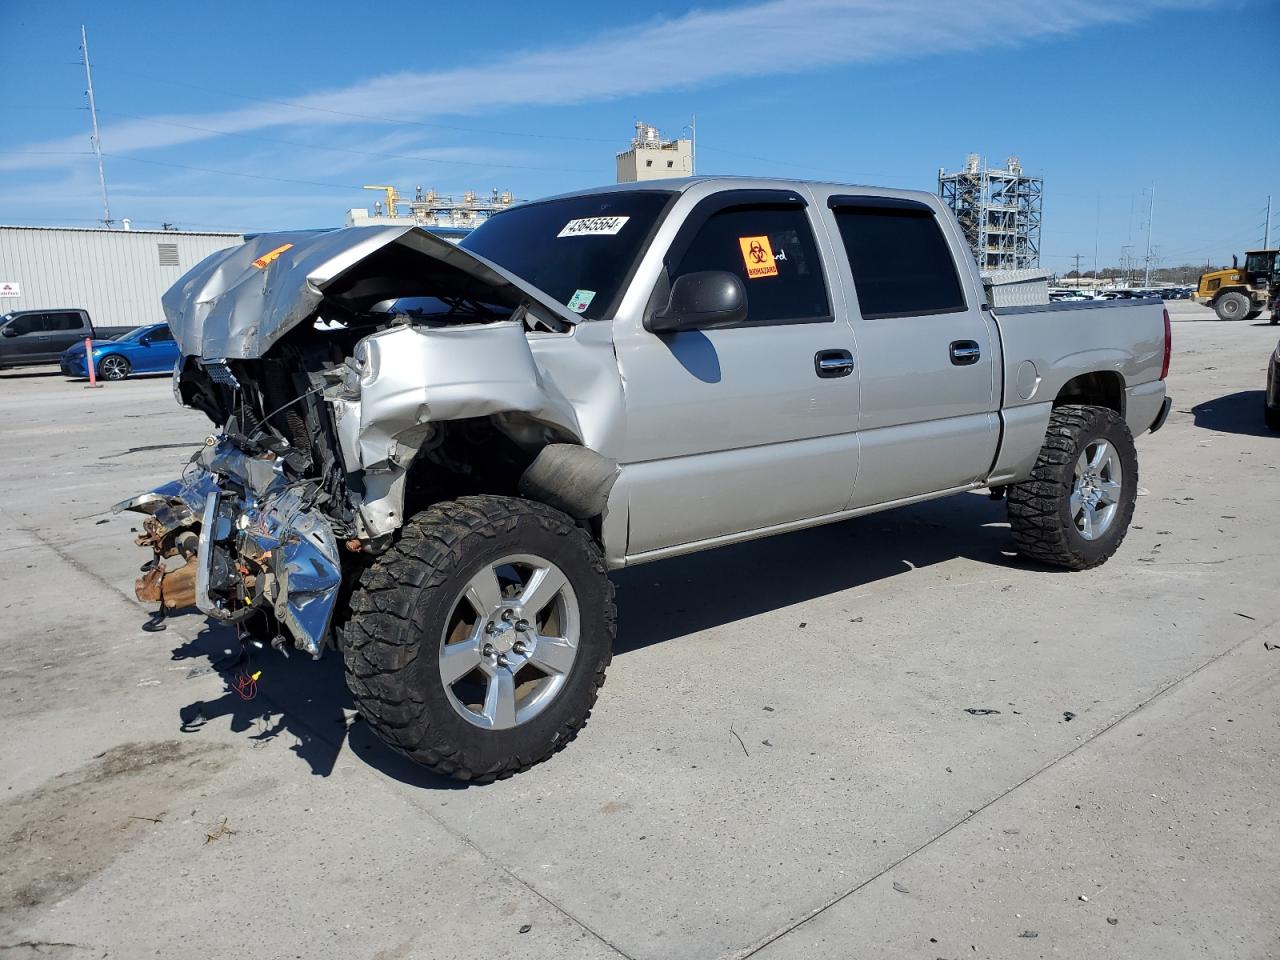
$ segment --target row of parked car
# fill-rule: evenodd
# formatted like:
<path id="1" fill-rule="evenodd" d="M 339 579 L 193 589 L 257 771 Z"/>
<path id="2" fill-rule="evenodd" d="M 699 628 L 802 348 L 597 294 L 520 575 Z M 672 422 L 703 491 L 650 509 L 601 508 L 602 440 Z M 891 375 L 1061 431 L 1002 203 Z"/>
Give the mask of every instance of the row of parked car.
<path id="1" fill-rule="evenodd" d="M 1145 289 L 1128 289 L 1097 291 L 1072 288 L 1054 288 L 1050 290 L 1050 300 L 1056 302 L 1152 298 L 1157 297 L 1166 301 L 1191 298 L 1195 288 L 1190 286 Z"/>
<path id="2" fill-rule="evenodd" d="M 87 311 L 76 309 L 16 311 L 0 316 L 0 369 L 58 362 L 63 374 L 70 377 L 88 377 L 91 363 L 97 378 L 114 381 L 123 380 L 133 374 L 171 372 L 178 358 L 178 347 L 168 326 L 161 322 L 132 328 L 95 328 Z"/>

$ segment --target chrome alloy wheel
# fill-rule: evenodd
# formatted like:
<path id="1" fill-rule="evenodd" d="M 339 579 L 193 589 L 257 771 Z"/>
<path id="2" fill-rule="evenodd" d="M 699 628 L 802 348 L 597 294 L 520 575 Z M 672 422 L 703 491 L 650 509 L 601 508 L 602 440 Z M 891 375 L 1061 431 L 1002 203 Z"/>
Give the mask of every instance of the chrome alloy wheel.
<path id="1" fill-rule="evenodd" d="M 99 374 L 103 379 L 113 381 L 123 380 L 128 376 L 129 370 L 128 361 L 117 355 L 113 354 L 103 358 L 99 366 Z"/>
<path id="2" fill-rule="evenodd" d="M 1086 445 L 1076 464 L 1069 507 L 1071 517 L 1082 537 L 1087 540 L 1099 539 L 1109 530 L 1118 512 L 1122 494 L 1123 476 L 1120 458 L 1109 441 L 1098 439 Z"/>
<path id="3" fill-rule="evenodd" d="M 451 705 L 467 722 L 487 730 L 508 729 L 527 722 L 542 712 L 562 690 L 577 658 L 581 621 L 577 597 L 565 574 L 554 563 L 533 555 L 520 554 L 487 563 L 473 575 L 455 600 L 441 640 L 439 659 L 440 677 Z"/>

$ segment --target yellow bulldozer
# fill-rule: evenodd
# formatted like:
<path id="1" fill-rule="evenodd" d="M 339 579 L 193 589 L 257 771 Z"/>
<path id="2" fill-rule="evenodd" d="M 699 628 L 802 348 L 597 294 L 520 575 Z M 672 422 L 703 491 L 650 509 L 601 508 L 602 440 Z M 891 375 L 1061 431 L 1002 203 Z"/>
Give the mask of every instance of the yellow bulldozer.
<path id="1" fill-rule="evenodd" d="M 1233 268 L 1204 273 L 1200 277 L 1193 298 L 1196 302 L 1213 308 L 1219 320 L 1254 319 L 1269 307 L 1272 325 L 1280 322 L 1280 249 L 1246 251 L 1244 268 L 1240 268 L 1237 257 L 1233 255 Z"/>

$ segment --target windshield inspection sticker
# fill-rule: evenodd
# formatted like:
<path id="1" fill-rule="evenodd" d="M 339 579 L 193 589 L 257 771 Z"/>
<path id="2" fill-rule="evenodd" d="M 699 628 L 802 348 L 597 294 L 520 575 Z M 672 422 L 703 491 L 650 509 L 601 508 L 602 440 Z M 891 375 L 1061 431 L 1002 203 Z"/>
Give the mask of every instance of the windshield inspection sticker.
<path id="1" fill-rule="evenodd" d="M 739 242 L 748 278 L 753 279 L 778 275 L 778 269 L 768 236 L 755 236 L 753 237 L 740 237 Z"/>
<path id="2" fill-rule="evenodd" d="M 575 219 L 568 222 L 557 235 L 557 238 L 580 236 L 607 235 L 616 235 L 629 220 L 629 216 L 603 216 Z"/>
<path id="3" fill-rule="evenodd" d="M 568 308 L 575 313 L 585 313 L 596 294 L 594 290 L 577 289 L 568 303 Z"/>

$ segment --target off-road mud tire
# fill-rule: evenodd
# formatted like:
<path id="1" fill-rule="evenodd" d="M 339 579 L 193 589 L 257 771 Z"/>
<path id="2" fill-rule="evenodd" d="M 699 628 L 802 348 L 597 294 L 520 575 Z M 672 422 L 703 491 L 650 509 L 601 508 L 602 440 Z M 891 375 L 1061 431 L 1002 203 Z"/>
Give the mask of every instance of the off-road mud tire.
<path id="1" fill-rule="evenodd" d="M 394 544 L 360 574 L 337 632 L 348 683 L 362 717 L 387 744 L 419 764 L 456 779 L 483 782 L 506 778 L 546 759 L 572 741 L 588 719 L 611 658 L 616 628 L 614 593 L 600 549 L 587 533 L 565 514 L 538 502 L 497 496 L 470 496 L 435 504 L 407 521 Z M 439 673 L 438 654 L 445 622 L 461 588 L 482 564 L 513 553 L 534 553 L 556 564 L 567 576 L 578 599 L 581 622 L 578 655 L 565 686 L 551 704 L 527 722 L 506 730 L 485 730 L 465 721 L 449 703 Z"/>
<path id="2" fill-rule="evenodd" d="M 1125 421 L 1114 411 L 1099 406 L 1067 405 L 1054 408 L 1041 452 L 1028 480 L 1007 487 L 1008 513 L 1012 534 L 1020 555 L 1043 564 L 1079 571 L 1102 564 L 1116 551 L 1128 530 L 1135 506 L 1138 480 L 1138 464 L 1132 435 Z M 1098 539 L 1086 540 L 1078 531 L 1069 506 L 1077 460 L 1088 444 L 1105 437 L 1121 457 L 1122 493 L 1118 511 L 1107 531 Z"/>

